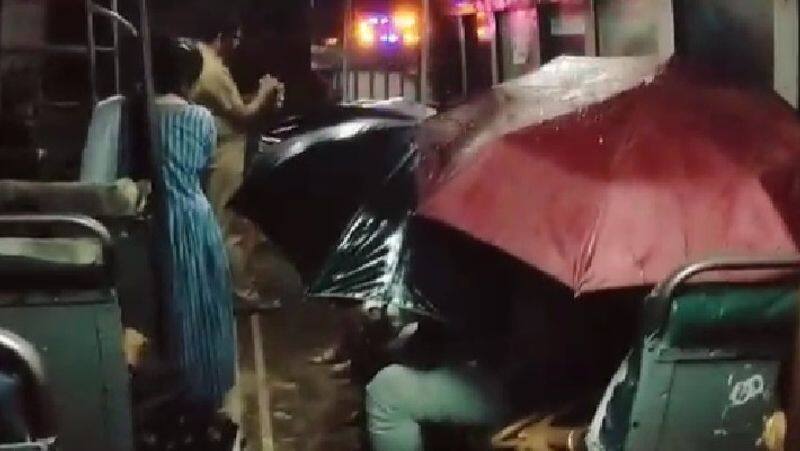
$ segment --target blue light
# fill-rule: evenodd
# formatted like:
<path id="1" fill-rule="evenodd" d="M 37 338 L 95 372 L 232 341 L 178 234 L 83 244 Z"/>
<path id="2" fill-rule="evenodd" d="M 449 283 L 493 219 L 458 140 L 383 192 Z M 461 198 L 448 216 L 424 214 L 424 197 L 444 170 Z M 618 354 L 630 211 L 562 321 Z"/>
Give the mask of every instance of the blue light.
<path id="1" fill-rule="evenodd" d="M 395 43 L 399 41 L 399 36 L 396 34 L 393 33 L 388 36 L 388 41 L 392 43 Z"/>

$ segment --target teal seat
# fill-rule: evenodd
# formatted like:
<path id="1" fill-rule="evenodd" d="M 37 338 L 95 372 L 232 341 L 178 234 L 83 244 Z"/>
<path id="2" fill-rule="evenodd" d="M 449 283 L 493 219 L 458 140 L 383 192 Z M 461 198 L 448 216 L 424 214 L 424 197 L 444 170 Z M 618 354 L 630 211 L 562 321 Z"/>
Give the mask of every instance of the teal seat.
<path id="1" fill-rule="evenodd" d="M 706 286 L 694 288 L 680 295 L 673 304 L 667 329 L 664 335 L 665 343 L 676 349 L 715 349 L 754 355 L 766 352 L 770 354 L 778 350 L 785 351 L 786 345 L 790 344 L 797 313 L 797 282 L 763 286 Z"/>
<path id="2" fill-rule="evenodd" d="M 83 245 L 87 235 L 101 243 L 102 254 L 94 264 L 71 264 L 63 258 L 67 254 L 21 255 L 16 249 L 13 258 L 23 260 L 22 265 L 0 265 L 0 329 L 9 330 L 32 344 L 41 356 L 48 383 L 59 449 L 65 451 L 133 451 L 129 379 L 122 347 L 123 335 L 119 306 L 113 280 L 111 234 L 97 222 L 84 217 L 37 216 L 18 217 L 0 216 L 1 236 L 14 237 L 7 229 L 10 225 L 25 227 L 16 229 L 35 234 L 37 229 L 56 230 L 72 229 L 70 233 L 59 237 L 64 243 L 73 240 Z M 22 247 L 24 251 L 42 248 Z"/>
<path id="3" fill-rule="evenodd" d="M 645 451 L 697 451 L 758 450 L 765 419 L 781 407 L 781 383 L 782 365 L 790 359 L 797 314 L 798 281 L 786 279 L 772 283 L 752 284 L 735 283 L 686 285 L 674 290 L 658 288 L 648 297 L 638 343 L 627 358 L 627 372 L 622 382 L 613 389 L 613 394 L 606 408 L 600 439 L 608 450 Z M 736 260 L 733 269 L 745 269 L 742 261 Z M 769 267 L 757 263 L 760 270 Z"/>

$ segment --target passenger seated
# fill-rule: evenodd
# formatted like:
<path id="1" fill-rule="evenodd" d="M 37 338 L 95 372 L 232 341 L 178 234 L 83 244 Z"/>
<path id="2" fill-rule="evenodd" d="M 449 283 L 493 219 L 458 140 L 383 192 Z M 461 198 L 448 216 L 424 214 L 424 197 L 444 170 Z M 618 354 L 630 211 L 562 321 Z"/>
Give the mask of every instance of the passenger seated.
<path id="1" fill-rule="evenodd" d="M 442 268 L 457 268 L 455 278 L 439 285 L 444 292 L 429 297 L 443 302 L 436 304 L 450 323 L 436 328 L 429 322 L 419 322 L 419 328 L 404 345 L 401 355 L 374 376 L 366 388 L 367 429 L 375 451 L 418 451 L 439 445 L 427 443 L 426 426 L 454 427 L 483 433 L 488 446 L 489 431 L 529 409 L 548 411 L 585 395 L 591 397 L 608 379 L 615 365 L 629 347 L 633 332 L 640 293 L 597 294 L 604 299 L 576 300 L 555 283 L 540 280 L 514 262 L 499 261 L 486 251 L 460 252 L 454 249 L 425 256 L 427 263 Z M 423 279 L 417 278 L 420 289 L 429 287 Z M 440 278 L 442 272 L 419 270 Z M 418 246 L 419 252 L 429 252 L 431 247 Z M 480 260 L 481 265 L 464 264 Z"/>

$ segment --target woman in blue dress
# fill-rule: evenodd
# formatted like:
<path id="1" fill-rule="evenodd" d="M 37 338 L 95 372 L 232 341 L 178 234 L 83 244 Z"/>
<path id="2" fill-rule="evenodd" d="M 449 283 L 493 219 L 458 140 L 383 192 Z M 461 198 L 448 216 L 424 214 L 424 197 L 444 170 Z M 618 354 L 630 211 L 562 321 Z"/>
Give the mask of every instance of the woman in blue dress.
<path id="1" fill-rule="evenodd" d="M 166 319 L 169 356 L 179 368 L 186 387 L 188 400 L 214 408 L 220 407 L 226 393 L 234 385 L 235 365 L 235 340 L 231 282 L 228 263 L 219 225 L 203 190 L 202 181 L 216 144 L 216 129 L 212 114 L 203 107 L 185 101 L 186 94 L 202 70 L 202 59 L 198 48 L 173 40 L 157 40 L 153 49 L 154 79 L 157 95 L 155 111 L 160 128 L 161 174 L 165 185 L 166 223 L 168 235 L 166 254 L 170 264 L 170 276 L 167 282 Z"/>

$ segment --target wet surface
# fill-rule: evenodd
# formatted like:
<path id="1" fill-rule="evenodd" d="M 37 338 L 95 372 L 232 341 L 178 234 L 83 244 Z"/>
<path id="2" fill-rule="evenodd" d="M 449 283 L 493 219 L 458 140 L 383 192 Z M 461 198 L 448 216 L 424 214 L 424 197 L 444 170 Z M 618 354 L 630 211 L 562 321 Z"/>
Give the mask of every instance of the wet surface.
<path id="1" fill-rule="evenodd" d="M 350 422 L 351 414 L 361 407 L 361 392 L 347 380 L 331 377 L 330 365 L 310 363 L 309 358 L 335 342 L 339 334 L 345 311 L 322 302 L 302 302 L 299 279 L 289 266 L 271 249 L 264 247 L 257 259 L 259 287 L 263 297 L 277 296 L 283 299 L 283 309 L 263 314 L 256 320 L 246 317 L 239 317 L 240 379 L 243 393 L 244 428 L 249 444 L 249 451 L 331 451 L 357 451 L 362 449 L 360 428 Z M 260 382 L 254 350 L 253 336 L 262 340 L 265 369 L 265 380 Z M 259 388 L 265 385 L 268 390 L 262 392 L 268 402 L 269 418 L 260 419 L 258 404 Z M 259 437 L 265 429 L 269 436 L 262 441 Z M 253 334 L 253 325 L 259 326 L 258 334 Z"/>
<path id="2" fill-rule="evenodd" d="M 273 432 L 276 450 L 297 451 L 350 451 L 359 449 L 359 428 L 347 424 L 352 412 L 357 410 L 361 403 L 358 391 L 349 381 L 331 377 L 330 366 L 310 363 L 308 358 L 335 340 L 337 332 L 337 310 L 329 308 L 325 305 L 302 304 L 266 317 L 262 321 L 271 399 Z"/>

